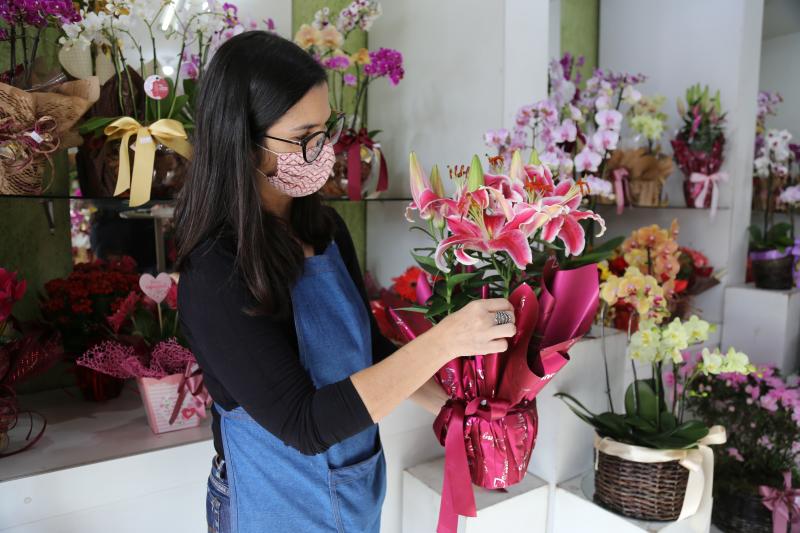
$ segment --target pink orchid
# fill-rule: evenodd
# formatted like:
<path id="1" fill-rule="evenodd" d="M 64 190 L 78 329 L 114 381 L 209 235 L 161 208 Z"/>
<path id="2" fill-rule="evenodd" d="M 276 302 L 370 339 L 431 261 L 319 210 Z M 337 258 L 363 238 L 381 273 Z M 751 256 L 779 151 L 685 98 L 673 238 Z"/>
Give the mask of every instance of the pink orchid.
<path id="1" fill-rule="evenodd" d="M 512 214 L 511 220 L 507 220 L 505 215 L 488 214 L 484 212 L 478 222 L 464 216 L 453 215 L 446 218 L 448 230 L 453 234 L 439 243 L 435 253 L 436 266 L 444 272 L 449 272 L 444 256 L 446 250 L 454 246 L 456 260 L 463 265 L 474 265 L 478 260 L 467 254 L 468 250 L 489 254 L 505 251 L 519 269 L 524 270 L 532 260 L 532 252 L 528 239 L 529 229 L 536 225 L 535 221 L 545 216 L 534 209 L 526 206 Z"/>
<path id="2" fill-rule="evenodd" d="M 576 138 L 577 134 L 577 128 L 575 124 L 572 120 L 568 119 L 562 122 L 556 133 L 556 138 L 558 143 L 570 142 L 574 142 Z"/>
<path id="3" fill-rule="evenodd" d="M 578 172 L 583 172 L 587 171 L 592 172 L 596 172 L 602 160 L 602 156 L 585 146 L 575 158 L 575 170 Z"/>
<path id="4" fill-rule="evenodd" d="M 617 131 L 606 129 L 596 131 L 592 138 L 596 150 L 605 152 L 615 150 L 619 140 L 619 134 Z"/>
<path id="5" fill-rule="evenodd" d="M 600 129 L 608 129 L 616 131 L 619 131 L 621 126 L 623 117 L 621 113 L 614 109 L 605 109 L 598 112 L 595 116 L 595 121 Z"/>
<path id="6" fill-rule="evenodd" d="M 604 219 L 592 211 L 583 211 L 579 210 L 582 198 L 579 187 L 571 180 L 563 180 L 558 184 L 552 196 L 541 200 L 541 209 L 557 207 L 563 208 L 559 213 L 554 215 L 544 224 L 541 237 L 545 242 L 552 242 L 557 238 L 561 240 L 565 247 L 565 255 L 580 255 L 585 247 L 585 232 L 579 220 L 590 219 L 597 221 L 600 225 L 600 230 L 597 235 L 598 237 L 603 235 L 606 229 Z"/>

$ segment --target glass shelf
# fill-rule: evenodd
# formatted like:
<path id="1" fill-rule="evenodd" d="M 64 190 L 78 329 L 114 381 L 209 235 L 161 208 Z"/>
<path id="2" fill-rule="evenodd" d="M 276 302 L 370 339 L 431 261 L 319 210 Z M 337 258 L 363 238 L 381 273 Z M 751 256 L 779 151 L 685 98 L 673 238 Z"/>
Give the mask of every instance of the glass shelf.
<path id="1" fill-rule="evenodd" d="M 13 200 L 17 199 L 36 200 L 70 200 L 91 202 L 97 204 L 106 204 L 110 206 L 115 204 L 127 207 L 128 198 L 122 197 L 118 198 L 114 197 L 97 197 L 77 196 L 61 194 L 45 194 L 41 195 L 0 195 L 0 200 Z M 365 198 L 359 201 L 372 202 L 409 202 L 413 199 L 402 197 L 377 197 L 375 198 Z M 163 199 L 153 199 L 145 205 L 160 204 L 168 204 L 176 202 L 174 198 L 165 198 Z M 326 202 L 350 202 L 349 198 L 322 198 Z"/>

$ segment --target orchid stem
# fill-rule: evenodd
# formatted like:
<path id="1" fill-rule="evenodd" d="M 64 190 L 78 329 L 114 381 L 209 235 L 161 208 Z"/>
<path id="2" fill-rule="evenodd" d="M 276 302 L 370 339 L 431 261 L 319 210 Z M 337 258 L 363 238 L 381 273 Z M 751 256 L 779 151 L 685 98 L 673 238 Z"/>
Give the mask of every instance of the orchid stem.
<path id="1" fill-rule="evenodd" d="M 609 409 L 612 414 L 614 413 L 613 401 L 610 388 L 610 380 L 607 357 L 605 337 L 605 315 L 607 306 L 603 305 L 601 309 L 601 314 L 600 318 L 601 322 L 601 352 L 603 357 L 605 376 L 607 398 L 608 396 Z"/>

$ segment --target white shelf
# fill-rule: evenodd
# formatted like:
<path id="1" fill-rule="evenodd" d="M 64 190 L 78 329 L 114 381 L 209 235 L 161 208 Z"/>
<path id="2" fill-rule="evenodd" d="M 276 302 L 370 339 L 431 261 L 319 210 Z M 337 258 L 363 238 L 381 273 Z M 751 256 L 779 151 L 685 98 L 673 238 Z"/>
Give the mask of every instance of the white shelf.
<path id="1" fill-rule="evenodd" d="M 121 397 L 102 403 L 93 403 L 82 400 L 78 390 L 70 389 L 65 390 L 59 389 L 18 397 L 20 409 L 36 411 L 47 418 L 47 427 L 41 440 L 30 449 L 11 457 L 0 459 L 0 484 L 13 480 L 81 466 L 208 440 L 212 439 L 210 427 L 211 413 L 198 427 L 156 435 L 151 432 L 147 422 L 145 411 L 133 382 L 127 382 Z M 28 427 L 28 416 L 22 416 L 17 427 L 11 433 L 10 449 L 16 449 L 22 443 Z"/>

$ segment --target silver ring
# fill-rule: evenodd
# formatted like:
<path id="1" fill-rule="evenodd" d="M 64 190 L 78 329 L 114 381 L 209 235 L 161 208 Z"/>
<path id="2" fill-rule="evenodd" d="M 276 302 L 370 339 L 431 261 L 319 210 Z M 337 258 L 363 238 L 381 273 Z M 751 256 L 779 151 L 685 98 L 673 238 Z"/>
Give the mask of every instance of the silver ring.
<path id="1" fill-rule="evenodd" d="M 511 318 L 510 314 L 504 311 L 497 311 L 495 315 L 495 321 L 497 325 L 502 325 L 507 324 L 511 322 Z"/>

